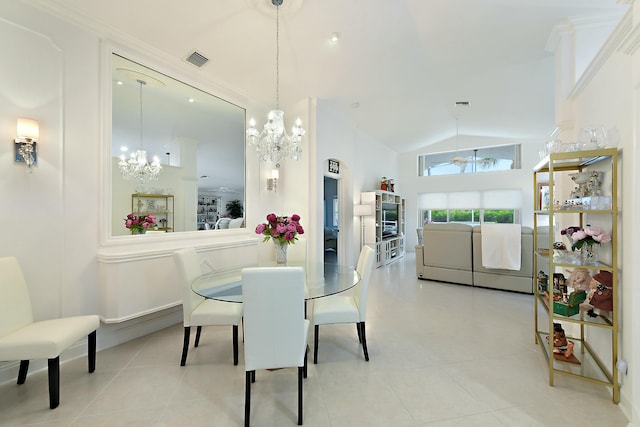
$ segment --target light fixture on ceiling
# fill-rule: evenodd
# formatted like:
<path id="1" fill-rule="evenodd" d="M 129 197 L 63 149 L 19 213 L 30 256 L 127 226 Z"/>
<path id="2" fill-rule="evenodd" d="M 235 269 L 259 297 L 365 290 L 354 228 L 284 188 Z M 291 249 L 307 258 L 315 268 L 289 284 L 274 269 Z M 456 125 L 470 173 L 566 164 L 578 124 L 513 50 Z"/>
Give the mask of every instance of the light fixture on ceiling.
<path id="1" fill-rule="evenodd" d="M 338 42 L 340 37 L 340 33 L 339 32 L 335 32 L 331 34 L 330 38 L 330 42 L 334 44 Z"/>
<path id="2" fill-rule="evenodd" d="M 267 121 L 264 125 L 262 132 L 258 131 L 255 126 L 256 122 L 252 117 L 249 123 L 250 127 L 247 130 L 247 139 L 248 143 L 255 146 L 258 157 L 263 161 L 279 162 L 286 160 L 298 160 L 301 156 L 302 151 L 301 142 L 302 138 L 306 132 L 302 127 L 302 123 L 300 118 L 297 119 L 290 135 L 286 131 L 284 123 L 284 112 L 280 110 L 279 99 L 279 8 L 282 4 L 284 0 L 272 0 L 272 4 L 276 7 L 276 109 L 269 111 Z"/>
<path id="3" fill-rule="evenodd" d="M 473 149 L 473 155 L 462 156 L 459 152 L 459 117 L 456 117 L 456 150 L 455 155 L 451 158 L 450 163 L 458 167 L 460 173 L 465 173 L 468 164 L 471 164 L 472 168 L 470 172 L 474 173 L 478 171 L 478 167 L 487 168 L 495 166 L 497 162 L 497 159 L 493 157 L 486 157 L 478 158 L 478 149 Z"/>
<path id="4" fill-rule="evenodd" d="M 125 180 L 138 181 L 141 185 L 149 181 L 157 180 L 162 169 L 162 166 L 158 157 L 154 155 L 152 163 L 147 160 L 147 154 L 143 146 L 143 108 L 142 93 L 143 87 L 146 83 L 144 80 L 136 79 L 140 86 L 140 148 L 130 155 L 128 159 L 122 154 L 119 163 L 120 172 Z"/>
<path id="5" fill-rule="evenodd" d="M 39 123 L 35 120 L 23 118 L 17 118 L 16 137 L 14 140 L 15 152 L 15 162 L 24 162 L 27 166 L 28 173 L 32 173 L 32 165 L 37 163 L 37 152 L 36 148 L 39 137 Z"/>

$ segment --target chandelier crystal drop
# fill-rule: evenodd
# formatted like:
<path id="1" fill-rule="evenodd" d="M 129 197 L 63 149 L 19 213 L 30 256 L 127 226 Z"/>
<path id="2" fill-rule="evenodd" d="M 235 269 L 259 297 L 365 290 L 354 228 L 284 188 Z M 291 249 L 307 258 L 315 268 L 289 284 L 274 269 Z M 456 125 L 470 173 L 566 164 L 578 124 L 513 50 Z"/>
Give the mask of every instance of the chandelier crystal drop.
<path id="1" fill-rule="evenodd" d="M 142 80 L 136 80 L 140 85 L 140 149 L 132 153 L 128 159 L 122 155 L 118 164 L 122 175 L 125 180 L 136 181 L 142 184 L 151 181 L 157 180 L 162 169 L 162 166 L 158 157 L 154 156 L 152 162 L 148 162 L 146 150 L 143 149 L 143 114 L 142 89 L 146 82 Z"/>
<path id="2" fill-rule="evenodd" d="M 286 160 L 299 160 L 301 156 L 302 150 L 301 141 L 306 132 L 302 125 L 300 118 L 298 118 L 291 130 L 291 134 L 287 133 L 284 122 L 284 113 L 279 106 L 279 6 L 283 4 L 283 0 L 272 0 L 273 5 L 276 6 L 276 110 L 271 110 L 268 114 L 267 121 L 264 125 L 262 131 L 257 130 L 255 120 L 251 118 L 247 132 L 247 142 L 251 145 L 255 146 L 257 155 L 261 161 L 269 161 L 277 163 Z"/>

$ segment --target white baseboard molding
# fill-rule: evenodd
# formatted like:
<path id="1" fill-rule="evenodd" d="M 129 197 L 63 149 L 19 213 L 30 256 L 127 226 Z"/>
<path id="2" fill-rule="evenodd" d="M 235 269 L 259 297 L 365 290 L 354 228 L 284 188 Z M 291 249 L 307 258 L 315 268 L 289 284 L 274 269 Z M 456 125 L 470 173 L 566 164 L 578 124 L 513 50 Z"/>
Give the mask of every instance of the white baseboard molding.
<path id="1" fill-rule="evenodd" d="M 97 333 L 97 344 L 96 371 L 100 371 L 100 351 L 141 337 L 183 322 L 182 306 L 173 307 L 125 322 L 116 324 L 102 324 Z M 17 381 L 19 361 L 0 362 L 0 384 Z M 87 340 L 83 339 L 62 353 L 60 357 L 61 364 L 74 359 L 87 356 Z M 47 359 L 31 360 L 29 367 L 29 375 L 47 369 Z"/>

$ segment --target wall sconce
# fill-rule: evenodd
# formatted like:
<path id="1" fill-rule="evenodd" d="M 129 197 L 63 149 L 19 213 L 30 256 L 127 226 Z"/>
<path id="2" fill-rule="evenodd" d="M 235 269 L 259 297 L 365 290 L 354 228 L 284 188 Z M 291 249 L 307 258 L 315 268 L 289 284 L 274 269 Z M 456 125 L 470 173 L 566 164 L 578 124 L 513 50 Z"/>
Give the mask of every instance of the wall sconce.
<path id="1" fill-rule="evenodd" d="M 39 136 L 39 125 L 36 120 L 21 118 L 17 118 L 17 136 L 14 140 L 15 146 L 15 162 L 25 162 L 28 168 L 28 172 L 32 172 L 31 167 L 33 164 L 37 164 L 37 151 L 36 147 Z"/>
<path id="2" fill-rule="evenodd" d="M 277 184 L 279 177 L 279 170 L 274 168 L 271 172 L 271 178 L 267 178 L 267 190 L 272 191 L 276 191 L 277 189 Z"/>

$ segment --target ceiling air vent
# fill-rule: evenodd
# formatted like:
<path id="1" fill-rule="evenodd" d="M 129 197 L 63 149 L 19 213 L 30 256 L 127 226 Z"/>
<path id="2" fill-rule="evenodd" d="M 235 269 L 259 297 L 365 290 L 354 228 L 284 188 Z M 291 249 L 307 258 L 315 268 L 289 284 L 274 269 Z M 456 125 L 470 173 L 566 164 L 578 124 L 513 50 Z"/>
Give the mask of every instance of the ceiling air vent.
<path id="1" fill-rule="evenodd" d="M 455 104 L 457 106 L 470 106 L 470 102 L 468 101 L 456 101 Z"/>
<path id="2" fill-rule="evenodd" d="M 205 63 L 207 63 L 209 59 L 204 56 L 196 51 L 195 51 L 189 55 L 186 59 L 186 61 L 198 67 L 202 67 Z"/>

